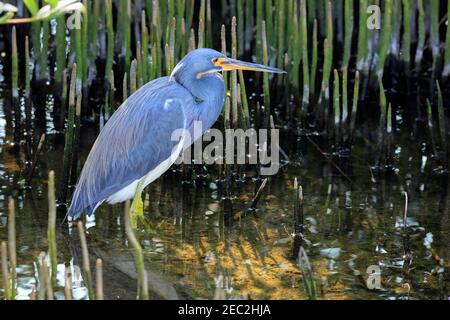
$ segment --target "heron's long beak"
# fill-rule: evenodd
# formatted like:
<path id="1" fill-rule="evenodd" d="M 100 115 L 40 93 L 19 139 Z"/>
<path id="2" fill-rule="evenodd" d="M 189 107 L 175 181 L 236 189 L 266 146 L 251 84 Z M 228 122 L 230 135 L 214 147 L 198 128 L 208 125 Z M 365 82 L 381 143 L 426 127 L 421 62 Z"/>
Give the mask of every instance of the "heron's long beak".
<path id="1" fill-rule="evenodd" d="M 246 62 L 233 59 L 229 58 L 220 58 L 215 62 L 215 66 L 221 67 L 223 71 L 240 70 L 244 70 L 261 72 L 280 73 L 287 73 L 280 69 L 267 66 L 263 65 Z"/>

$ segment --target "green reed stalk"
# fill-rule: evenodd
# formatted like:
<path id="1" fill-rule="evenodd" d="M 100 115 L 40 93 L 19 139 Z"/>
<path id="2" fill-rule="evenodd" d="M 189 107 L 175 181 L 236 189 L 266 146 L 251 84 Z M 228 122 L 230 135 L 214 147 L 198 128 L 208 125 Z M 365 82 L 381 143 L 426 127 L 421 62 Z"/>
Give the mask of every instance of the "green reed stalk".
<path id="1" fill-rule="evenodd" d="M 294 1 L 293 9 L 294 13 L 293 14 L 293 33 L 291 37 L 293 43 L 291 43 L 292 47 L 290 51 L 292 51 L 293 68 L 292 73 L 293 80 L 292 83 L 295 91 L 298 91 L 300 87 L 299 78 L 300 80 L 300 66 L 302 54 L 301 45 L 302 45 L 301 40 L 301 33 L 299 24 L 299 20 L 297 12 L 297 5 Z"/>
<path id="2" fill-rule="evenodd" d="M 169 76 L 170 74 L 171 67 L 170 60 L 170 49 L 169 44 L 166 44 L 164 48 L 164 53 L 166 58 L 165 59 L 165 65 L 166 75 Z"/>
<path id="3" fill-rule="evenodd" d="M 103 263 L 101 259 L 97 259 L 96 262 L 96 299 L 99 300 L 104 300 L 103 281 Z"/>
<path id="4" fill-rule="evenodd" d="M 146 290 L 147 286 L 144 282 L 146 280 L 144 258 L 142 248 L 133 231 L 130 221 L 130 206 L 128 201 L 125 206 L 124 215 L 124 225 L 126 234 L 129 242 L 133 248 L 133 250 L 135 261 L 137 275 L 138 281 L 138 292 L 137 297 L 142 300 L 148 300 L 148 290 Z"/>
<path id="5" fill-rule="evenodd" d="M 345 0 L 344 7 L 344 14 L 345 18 L 344 23 L 344 50 L 343 48 L 344 53 L 342 63 L 342 69 L 348 68 L 351 56 L 352 43 L 352 39 L 354 27 L 354 20 L 353 7 L 354 3 L 353 0 Z"/>
<path id="6" fill-rule="evenodd" d="M 436 141 L 434 129 L 433 120 L 432 107 L 431 103 L 429 99 L 426 99 L 427 107 L 427 120 L 428 128 L 431 140 L 431 144 L 434 156 L 438 158 L 439 158 L 439 156 L 436 147 Z"/>
<path id="7" fill-rule="evenodd" d="M 368 31 L 365 17 L 367 16 L 366 9 L 367 11 L 368 4 L 368 0 L 359 0 L 359 20 L 358 39 L 357 62 L 357 70 L 361 72 L 366 69 L 365 66 L 367 62 L 368 48 Z"/>
<path id="8" fill-rule="evenodd" d="M 256 0 L 256 50 L 255 48 L 256 53 L 256 57 L 257 61 L 261 61 L 263 53 L 262 52 L 262 22 L 264 19 L 264 0 Z"/>
<path id="9" fill-rule="evenodd" d="M 90 5 L 88 4 L 88 0 L 84 0 L 83 2 L 85 9 L 83 16 L 83 20 L 81 25 L 82 43 L 81 41 L 82 49 L 82 58 L 83 62 L 82 67 L 84 67 L 78 71 L 81 71 L 81 79 L 83 84 L 85 85 L 87 84 L 88 70 L 90 66 L 89 57 L 90 59 L 89 50 L 90 45 L 89 40 L 89 18 L 91 15 Z"/>
<path id="10" fill-rule="evenodd" d="M 284 9 L 285 0 L 278 0 L 277 5 L 278 16 L 277 25 L 277 48 L 278 46 L 277 55 L 277 66 L 279 69 L 283 69 L 284 57 L 283 57 L 285 50 L 285 32 L 286 28 L 285 15 L 285 7 Z M 278 87 L 282 86 L 284 78 L 283 76 L 278 76 Z"/>
<path id="11" fill-rule="evenodd" d="M 251 50 L 250 49 L 252 40 L 253 40 L 254 35 L 253 31 L 254 27 L 254 18 L 255 20 L 254 13 L 254 1 L 245 1 L 245 51 Z"/>
<path id="12" fill-rule="evenodd" d="M 8 200 L 8 250 L 9 254 L 10 280 L 11 281 L 10 294 L 12 300 L 16 295 L 16 287 L 17 279 L 16 268 L 17 264 L 16 241 L 16 221 L 15 206 L 15 202 L 11 196 Z"/>
<path id="13" fill-rule="evenodd" d="M 243 3 L 244 0 L 237 0 L 237 24 L 238 42 L 238 55 L 241 56 L 243 55 L 245 47 L 245 26 L 244 21 L 245 9 Z M 210 3 L 210 0 L 207 1 Z"/>
<path id="14" fill-rule="evenodd" d="M 136 44 L 136 68 L 137 68 L 136 72 L 137 84 L 137 88 L 139 88 L 143 86 L 143 71 L 142 54 L 141 56 L 142 51 L 141 47 L 141 43 L 138 41 Z"/>
<path id="15" fill-rule="evenodd" d="M 54 171 L 50 171 L 48 175 L 48 203 L 49 207 L 48 224 L 47 232 L 48 250 L 50 259 L 52 283 L 56 286 L 57 261 L 57 256 L 56 233 L 56 209 L 55 186 L 55 175 Z"/>
<path id="16" fill-rule="evenodd" d="M 11 293 L 11 286 L 9 274 L 8 255 L 7 245 L 6 242 L 1 242 L 0 250 L 1 254 L 1 263 L 3 279 L 3 283 L 4 293 L 5 299 L 10 300 L 14 299 L 14 297 Z"/>
<path id="17" fill-rule="evenodd" d="M 324 39 L 324 57 L 323 76 L 320 96 L 319 101 L 319 103 L 322 103 L 323 99 L 324 99 L 329 102 L 329 82 L 331 74 L 332 66 L 332 56 L 330 44 L 328 39 Z"/>
<path id="18" fill-rule="evenodd" d="M 169 50 L 170 56 L 169 54 L 170 68 L 168 74 L 171 74 L 173 69 L 174 69 L 176 61 L 175 58 L 175 46 L 176 38 L 175 40 L 176 32 L 176 27 L 177 23 L 176 22 L 176 18 L 173 18 L 172 21 L 171 25 L 171 29 L 169 41 Z"/>
<path id="19" fill-rule="evenodd" d="M 445 58 L 443 75 L 444 79 L 450 75 L 450 22 L 447 26 L 446 32 L 445 51 Z M 447 19 L 450 20 L 450 0 L 448 3 L 447 15 Z"/>
<path id="20" fill-rule="evenodd" d="M 206 35 L 205 33 L 206 39 L 206 45 L 209 49 L 210 48 L 213 46 L 213 31 L 212 24 L 211 5 L 211 0 L 207 0 L 206 3 Z M 239 34 L 242 35 L 244 34 Z"/>
<path id="21" fill-rule="evenodd" d="M 56 37 L 56 68 L 54 77 L 57 85 L 60 85 L 62 80 L 62 75 L 63 71 L 66 67 L 66 21 L 65 16 L 61 16 L 57 18 Z"/>
<path id="22" fill-rule="evenodd" d="M 334 38 L 333 15 L 333 9 L 332 2 L 328 0 L 326 7 L 326 15 L 327 13 L 326 22 L 326 31 L 327 29 L 326 36 L 327 40 L 328 38 L 330 48 L 329 50 L 329 54 L 331 54 L 331 60 L 332 64 L 333 62 Z"/>
<path id="23" fill-rule="evenodd" d="M 90 267 L 90 265 L 88 249 L 84 227 L 82 221 L 78 221 L 77 226 L 79 234 L 80 242 L 82 253 L 82 269 L 84 274 L 84 278 L 88 292 L 89 299 L 92 300 L 95 298 L 94 291 L 92 285 L 92 277 Z"/>
<path id="24" fill-rule="evenodd" d="M 232 100 L 231 98 L 232 112 L 232 122 L 233 128 L 237 128 L 238 118 L 238 90 L 237 71 L 233 70 L 231 73 L 231 84 L 230 82 L 231 90 L 231 94 Z M 231 39 L 232 37 L 231 46 L 231 55 L 233 59 L 237 59 L 237 25 L 236 18 L 234 15 L 232 19 L 231 30 Z"/>
<path id="25" fill-rule="evenodd" d="M 67 267 L 65 269 L 65 275 L 64 292 L 65 300 L 72 300 L 72 277 L 71 273 Z"/>
<path id="26" fill-rule="evenodd" d="M 80 152 L 80 148 L 81 120 L 82 93 L 82 85 L 81 81 L 77 81 L 76 88 L 76 98 L 75 117 L 75 121 L 73 139 L 73 152 L 71 168 L 71 176 L 70 182 L 73 186 L 77 183 L 78 177 L 78 161 Z"/>
<path id="27" fill-rule="evenodd" d="M 269 74 L 264 72 L 263 77 L 263 81 L 264 101 L 265 111 L 267 115 L 270 115 L 271 104 L 270 99 L 270 91 Z M 263 60 L 263 64 L 268 66 L 269 62 L 268 51 L 268 47 L 266 33 L 266 25 L 264 19 L 262 22 L 262 40 Z"/>
<path id="28" fill-rule="evenodd" d="M 399 58 L 401 41 L 400 34 L 402 26 L 402 12 L 401 1 L 393 0 L 391 8 L 391 21 L 392 21 L 391 25 L 391 29 L 390 31 L 391 35 L 389 41 L 390 42 L 389 46 L 388 53 L 394 56 Z M 398 19 L 394 19 L 394 17 L 399 17 Z"/>
<path id="29" fill-rule="evenodd" d="M 177 0 L 176 5 L 176 13 L 177 11 L 176 18 L 177 23 L 176 32 L 176 45 L 177 45 L 175 53 L 175 57 L 180 58 L 178 57 L 183 57 L 185 54 L 185 50 L 187 42 L 185 37 L 186 37 L 185 19 L 186 7 L 186 0 Z"/>
<path id="30" fill-rule="evenodd" d="M 167 42 L 170 37 L 171 27 L 171 22 L 173 18 L 175 15 L 175 7 L 174 0 L 167 0 L 165 3 L 167 4 L 167 8 L 166 25 L 165 41 Z"/>
<path id="31" fill-rule="evenodd" d="M 250 126 L 250 119 L 249 104 L 248 104 L 246 88 L 244 76 L 242 69 L 238 71 L 239 77 L 240 89 L 243 113 L 244 119 L 243 117 L 243 121 L 245 124 L 245 129 L 249 128 Z"/>
<path id="32" fill-rule="evenodd" d="M 39 22 L 33 22 L 32 25 L 32 48 L 37 48 L 33 52 L 34 63 L 36 64 L 34 71 L 35 73 L 36 79 L 39 79 L 39 64 L 41 52 L 39 49 L 41 45 L 40 39 L 41 27 L 41 23 Z"/>
<path id="33" fill-rule="evenodd" d="M 42 261 L 42 269 L 44 273 L 45 288 L 46 290 L 45 295 L 46 293 L 47 300 L 53 300 L 53 291 L 52 280 L 50 274 L 50 268 L 47 263 L 47 261 L 48 260 L 44 259 Z"/>
<path id="34" fill-rule="evenodd" d="M 334 69 L 333 96 L 333 101 L 334 119 L 335 139 L 336 143 L 336 147 L 338 146 L 340 138 L 340 126 L 341 120 L 340 99 L 340 82 L 338 70 Z"/>
<path id="35" fill-rule="evenodd" d="M 135 58 L 131 63 L 130 72 L 130 95 L 132 95 L 137 89 L 137 62 Z"/>
<path id="36" fill-rule="evenodd" d="M 78 75 L 79 79 L 83 80 L 84 74 L 83 76 L 84 65 L 85 61 L 83 55 L 83 49 L 82 30 L 78 28 L 74 28 L 75 43 L 75 47 L 76 63 L 78 67 Z"/>
<path id="37" fill-rule="evenodd" d="M 124 14 L 125 17 L 124 22 L 124 39 L 123 46 L 124 46 L 123 50 L 125 53 L 125 70 L 129 70 L 130 66 L 131 56 L 131 0 L 126 0 L 126 10 Z"/>
<path id="38" fill-rule="evenodd" d="M 67 69 L 64 69 L 62 73 L 62 83 L 61 90 L 60 95 L 61 93 L 60 112 L 60 122 L 59 127 L 60 125 L 61 130 L 63 130 L 65 122 L 65 118 L 67 110 L 67 96 L 68 92 L 67 85 Z"/>
<path id="39" fill-rule="evenodd" d="M 327 30 L 326 22 L 327 18 L 326 17 L 326 8 L 327 0 L 320 0 L 318 1 L 317 2 L 316 8 L 317 12 L 317 20 L 319 23 L 319 28 L 320 34 L 322 37 L 326 37 L 326 28 Z"/>
<path id="40" fill-rule="evenodd" d="M 16 28 L 17 27 L 13 26 L 12 31 L 12 53 L 11 57 L 12 69 L 12 74 L 11 78 L 12 82 L 12 93 L 13 99 L 18 99 L 19 95 L 19 83 L 18 85 L 19 79 L 18 54 L 17 43 L 17 41 Z"/>
<path id="41" fill-rule="evenodd" d="M 162 73 L 162 68 L 161 45 L 161 29 L 160 31 L 161 19 L 159 5 L 159 0 L 153 0 L 153 9 L 152 24 L 151 41 L 153 45 L 152 48 L 152 56 L 153 74 L 153 78 L 161 77 Z"/>
<path id="42" fill-rule="evenodd" d="M 381 75 L 378 77 L 379 87 L 379 94 L 380 114 L 379 127 L 378 131 L 379 153 L 379 157 L 378 161 L 379 161 L 378 165 L 381 165 L 382 155 L 382 153 L 386 144 L 385 137 L 386 130 L 387 124 L 387 109 L 388 105 L 383 84 Z"/>
<path id="43" fill-rule="evenodd" d="M 38 290 L 38 300 L 45 300 L 46 294 L 47 288 L 46 290 L 47 285 L 47 281 L 45 273 L 45 268 L 44 266 L 46 255 L 44 252 L 41 252 L 38 257 L 37 260 L 36 267 L 37 265 L 38 281 L 38 285 L 39 283 Z"/>
<path id="44" fill-rule="evenodd" d="M 298 258 L 299 262 L 299 266 L 301 270 L 304 288 L 309 300 L 316 300 L 316 286 L 313 271 L 309 262 L 309 260 L 305 251 L 303 247 L 301 247 L 299 252 L 299 256 Z"/>
<path id="45" fill-rule="evenodd" d="M 48 68 L 48 50 L 49 46 L 48 43 L 50 36 L 50 25 L 48 21 L 43 21 L 42 24 L 42 37 L 41 46 L 40 46 L 36 48 L 40 48 L 41 54 L 40 52 L 39 59 L 39 79 L 46 79 L 46 76 Z"/>
<path id="46" fill-rule="evenodd" d="M 225 55 L 227 55 L 226 36 L 226 28 L 224 24 L 222 24 L 221 29 L 221 52 Z M 228 73 L 223 73 L 224 84 L 225 88 L 225 92 L 228 92 L 228 82 L 229 76 L 228 78 Z M 194 46 L 195 48 L 195 43 Z"/>
<path id="47" fill-rule="evenodd" d="M 348 71 L 345 67 L 342 71 L 342 122 L 341 131 L 344 136 L 345 133 L 347 128 L 348 118 L 349 113 L 350 113 L 348 101 Z"/>
<path id="48" fill-rule="evenodd" d="M 382 28 L 383 32 L 381 32 L 379 48 L 378 55 L 378 60 L 376 68 L 376 72 L 378 77 L 382 78 L 384 70 L 385 63 L 388 55 L 390 44 L 391 35 L 392 29 L 392 0 L 385 0 L 385 10 L 383 16 L 383 23 Z"/>
<path id="49" fill-rule="evenodd" d="M 150 70 L 149 59 L 149 48 L 148 44 L 149 42 L 148 29 L 146 25 L 146 14 L 144 9 L 141 14 L 141 48 L 142 66 L 142 70 L 143 82 L 146 83 L 149 81 Z"/>
<path id="50" fill-rule="evenodd" d="M 205 29 L 206 9 L 206 0 L 201 0 L 201 2 L 199 14 L 198 36 L 198 48 L 204 48 L 205 46 Z"/>
<path id="51" fill-rule="evenodd" d="M 386 131 L 388 136 L 390 136 L 391 135 L 393 131 L 392 116 L 392 108 L 390 103 L 388 103 L 387 108 L 387 126 Z"/>
<path id="52" fill-rule="evenodd" d="M 355 78 L 353 94 L 352 108 L 351 112 L 350 129 L 350 136 L 349 140 L 350 144 L 353 142 L 353 138 L 356 125 L 356 119 L 358 111 L 359 94 L 360 80 L 360 75 L 359 71 L 356 71 Z"/>
<path id="53" fill-rule="evenodd" d="M 425 12 L 423 2 L 423 0 L 417 0 L 418 10 L 418 34 L 419 34 L 417 47 L 415 57 L 415 61 L 416 67 L 420 66 L 423 58 L 424 49 L 426 37 L 426 31 Z"/>
<path id="54" fill-rule="evenodd" d="M 315 0 L 308 0 L 307 7 L 310 9 L 307 11 L 311 13 L 308 16 L 308 23 L 309 25 L 313 25 L 314 21 L 317 17 L 317 1 Z"/>
<path id="55" fill-rule="evenodd" d="M 189 52 L 195 50 L 196 46 L 195 33 L 194 29 L 191 29 L 190 33 L 188 49 Z"/>
<path id="56" fill-rule="evenodd" d="M 274 43 L 273 40 L 274 36 L 273 16 L 274 18 L 273 9 L 273 4 L 272 0 L 265 0 L 265 13 L 264 20 L 266 23 L 266 33 L 268 45 L 269 47 Z"/>
<path id="57" fill-rule="evenodd" d="M 434 73 L 436 69 L 435 69 L 438 57 L 439 57 L 440 43 L 439 36 L 440 38 L 439 31 L 439 1 L 434 1 L 430 0 L 429 3 L 431 10 L 431 18 L 430 43 L 432 52 L 433 60 L 433 73 Z"/>
<path id="58" fill-rule="evenodd" d="M 403 0 L 403 40 L 402 45 L 403 59 L 406 64 L 407 64 L 408 68 L 411 60 L 411 0 Z"/>
<path id="59" fill-rule="evenodd" d="M 309 103 L 310 95 L 310 78 L 309 69 L 308 46 L 308 38 L 307 21 L 306 0 L 300 0 L 301 29 L 301 38 L 303 42 L 302 47 L 302 55 L 303 77 L 303 97 L 302 102 L 303 106 L 302 107 L 304 112 L 307 112 Z"/>
<path id="60" fill-rule="evenodd" d="M 179 48 L 179 53 L 176 55 L 179 57 L 183 57 L 186 55 L 187 51 L 187 43 L 186 39 L 190 38 L 188 37 L 187 36 L 185 19 L 183 16 L 181 24 L 181 32 L 178 39 L 180 50 Z"/>
<path id="61" fill-rule="evenodd" d="M 90 15 L 90 20 L 87 29 L 89 31 L 88 40 L 89 38 L 88 49 L 88 59 L 91 65 L 91 67 L 95 67 L 95 63 L 97 56 L 97 52 L 96 48 L 98 41 L 99 19 L 101 18 L 100 11 L 100 7 L 101 1 L 93 1 L 92 4 L 93 10 L 93 14 Z"/>
<path id="62" fill-rule="evenodd" d="M 66 203 L 71 166 L 73 159 L 73 145 L 74 137 L 75 115 L 76 84 L 77 80 L 77 64 L 74 64 L 72 68 L 71 79 L 69 90 L 68 118 L 65 136 L 65 143 L 63 159 L 63 172 L 59 190 L 60 190 L 58 200 L 61 203 Z"/>
<path id="63" fill-rule="evenodd" d="M 111 115 L 115 110 L 115 90 L 116 92 L 115 85 L 115 81 L 114 72 L 112 69 L 109 77 L 110 81 L 109 91 L 106 101 L 107 99 L 105 106 L 106 120 L 108 120 Z"/>
<path id="64" fill-rule="evenodd" d="M 191 30 L 192 26 L 192 22 L 194 13 L 195 4 L 195 0 L 186 0 L 186 30 Z"/>
<path id="65" fill-rule="evenodd" d="M 122 93 L 123 103 L 128 97 L 128 74 L 129 73 L 125 72 L 122 83 Z"/>
<path id="66" fill-rule="evenodd" d="M 444 109 L 443 95 L 442 92 L 440 85 L 438 81 L 436 81 L 437 88 L 438 94 L 437 93 L 438 101 L 438 110 L 439 126 L 443 156 L 444 163 L 447 167 L 448 165 L 448 150 L 447 137 L 448 133 L 447 128 L 447 121 Z"/>
<path id="67" fill-rule="evenodd" d="M 105 78 L 107 76 L 111 86 L 112 79 L 110 77 L 113 69 L 114 55 L 115 45 L 114 38 L 113 15 L 112 0 L 105 0 L 106 27 L 107 41 L 107 52 L 105 72 Z"/>
<path id="68" fill-rule="evenodd" d="M 310 83 L 311 87 L 311 96 L 314 100 L 315 99 L 316 91 L 317 72 L 318 60 L 318 24 L 317 19 L 314 19 L 313 26 L 312 47 L 312 52 L 311 73 L 311 79 Z"/>
<path id="69" fill-rule="evenodd" d="M 32 72 L 30 62 L 30 47 L 29 38 L 27 35 L 25 38 L 25 94 L 28 99 L 30 97 L 31 89 L 31 78 Z"/>

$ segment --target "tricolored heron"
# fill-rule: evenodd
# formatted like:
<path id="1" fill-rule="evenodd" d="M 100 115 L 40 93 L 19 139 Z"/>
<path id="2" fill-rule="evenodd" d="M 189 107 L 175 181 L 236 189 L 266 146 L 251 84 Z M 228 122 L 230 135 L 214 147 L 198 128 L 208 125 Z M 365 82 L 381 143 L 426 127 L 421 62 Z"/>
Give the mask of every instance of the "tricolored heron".
<path id="1" fill-rule="evenodd" d="M 144 188 L 163 174 L 176 160 L 183 150 L 187 148 L 202 135 L 194 136 L 194 121 L 201 121 L 203 133 L 214 125 L 221 111 L 225 98 L 224 80 L 220 72 L 232 70 L 246 70 L 277 73 L 285 73 L 282 70 L 266 66 L 244 62 L 228 58 L 223 54 L 211 49 L 197 49 L 186 55 L 175 67 L 170 77 L 163 77 L 148 83 L 131 95 L 115 112 L 101 131 L 91 150 L 81 173 L 68 213 L 72 218 L 78 219 L 85 209 L 90 216 L 104 202 L 114 204 L 138 197 Z M 173 131 L 184 128 L 193 138 L 190 144 L 183 141 L 171 141 Z"/>

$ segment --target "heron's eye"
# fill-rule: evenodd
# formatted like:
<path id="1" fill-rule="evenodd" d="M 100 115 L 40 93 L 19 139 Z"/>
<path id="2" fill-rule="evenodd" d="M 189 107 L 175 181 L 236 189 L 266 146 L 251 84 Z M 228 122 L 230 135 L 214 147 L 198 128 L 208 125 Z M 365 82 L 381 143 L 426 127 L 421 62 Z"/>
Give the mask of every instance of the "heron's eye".
<path id="1" fill-rule="evenodd" d="M 219 60 L 219 58 L 216 58 L 212 59 L 213 64 L 216 65 Z"/>

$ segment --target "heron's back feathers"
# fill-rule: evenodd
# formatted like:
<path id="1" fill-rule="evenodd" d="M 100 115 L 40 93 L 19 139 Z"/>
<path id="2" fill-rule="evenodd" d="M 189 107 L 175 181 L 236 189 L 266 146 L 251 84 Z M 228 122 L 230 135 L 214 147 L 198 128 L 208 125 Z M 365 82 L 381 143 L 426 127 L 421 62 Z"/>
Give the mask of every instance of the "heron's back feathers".
<path id="1" fill-rule="evenodd" d="M 186 125 L 185 108 L 194 105 L 194 100 L 191 94 L 185 88 L 174 81 L 170 81 L 167 76 L 153 81 L 147 84 L 130 96 L 112 116 L 100 133 L 85 163 L 69 209 L 69 215 L 77 219 L 85 209 L 91 215 L 98 206 L 109 197 L 144 176 L 155 168 L 163 161 L 169 158 L 177 145 L 179 141 L 171 141 L 172 133 L 178 129 L 184 129 Z"/>

